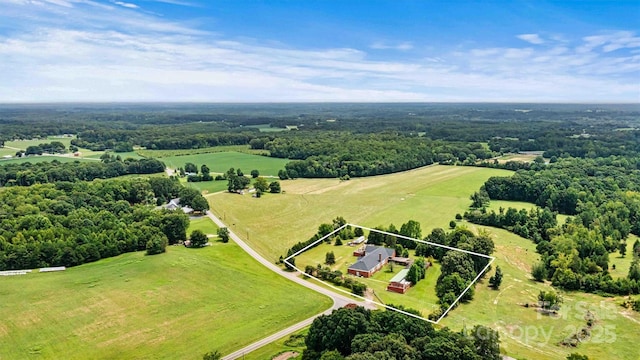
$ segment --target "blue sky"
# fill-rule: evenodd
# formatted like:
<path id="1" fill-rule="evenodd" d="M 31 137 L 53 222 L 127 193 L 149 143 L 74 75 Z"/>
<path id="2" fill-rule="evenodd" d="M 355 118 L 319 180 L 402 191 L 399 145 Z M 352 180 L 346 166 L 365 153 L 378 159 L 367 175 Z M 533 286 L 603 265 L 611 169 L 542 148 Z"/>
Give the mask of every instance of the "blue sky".
<path id="1" fill-rule="evenodd" d="M 384 1 L 370 0 L 300 1 L 91 0 L 0 0 L 0 102 L 157 101 L 255 102 L 323 101 L 572 102 L 640 102 L 640 1 L 519 1 Z"/>

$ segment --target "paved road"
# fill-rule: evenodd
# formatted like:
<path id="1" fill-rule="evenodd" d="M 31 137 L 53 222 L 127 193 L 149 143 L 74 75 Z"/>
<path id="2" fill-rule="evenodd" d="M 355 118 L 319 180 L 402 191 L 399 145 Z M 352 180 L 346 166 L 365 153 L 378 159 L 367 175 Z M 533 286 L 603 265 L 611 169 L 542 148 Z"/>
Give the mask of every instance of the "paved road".
<path id="1" fill-rule="evenodd" d="M 330 297 L 333 301 L 333 306 L 325 312 L 316 315 L 292 326 L 276 333 L 222 358 L 224 360 L 231 360 L 236 359 L 247 353 L 305 327 L 312 323 L 313 319 L 321 315 L 326 314 L 349 303 L 354 303 L 369 308 L 374 309 L 375 305 L 371 303 L 359 301 L 354 299 L 334 292 L 307 280 L 300 278 L 297 272 L 288 272 L 264 258 L 254 250 L 233 232 L 229 230 L 230 238 L 235 242 L 246 252 L 259 262 L 271 270 L 292 281 Z M 206 215 L 219 227 L 228 227 L 217 217 L 208 210 Z"/>

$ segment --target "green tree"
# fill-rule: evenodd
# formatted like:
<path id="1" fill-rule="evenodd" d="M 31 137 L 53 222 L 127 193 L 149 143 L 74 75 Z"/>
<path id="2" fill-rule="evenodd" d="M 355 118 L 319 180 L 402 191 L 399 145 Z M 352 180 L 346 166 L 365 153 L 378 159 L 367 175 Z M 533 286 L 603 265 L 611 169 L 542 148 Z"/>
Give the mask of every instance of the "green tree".
<path id="1" fill-rule="evenodd" d="M 498 290 L 501 284 L 503 276 L 502 270 L 501 270 L 500 266 L 497 266 L 496 269 L 495 274 L 489 279 L 489 283 L 492 288 L 496 290 Z"/>
<path id="2" fill-rule="evenodd" d="M 257 191 L 263 192 L 263 193 L 268 191 L 269 189 L 269 185 L 267 181 L 264 177 L 256 177 L 254 181 L 254 186 Z"/>
<path id="3" fill-rule="evenodd" d="M 332 351 L 327 351 L 323 352 L 321 356 L 320 355 L 320 360 L 344 360 L 345 358 L 336 350 L 330 350 Z"/>
<path id="4" fill-rule="evenodd" d="M 332 252 L 327 252 L 325 256 L 325 264 L 330 265 L 336 264 L 335 263 L 335 254 L 331 251 Z"/>
<path id="5" fill-rule="evenodd" d="M 192 163 L 189 162 L 185 164 L 184 169 L 186 171 L 184 172 L 197 174 L 198 173 L 198 169 L 196 165 Z"/>
<path id="6" fill-rule="evenodd" d="M 196 212 L 204 212 L 209 209 L 209 205 L 207 201 L 203 196 L 199 196 L 199 197 L 194 198 L 191 204 L 192 209 Z"/>
<path id="7" fill-rule="evenodd" d="M 474 208 L 482 208 L 488 205 L 490 201 L 490 199 L 488 194 L 485 189 L 481 189 L 480 191 L 475 192 L 471 195 L 470 200 L 472 200 L 472 204 L 471 207 Z"/>
<path id="8" fill-rule="evenodd" d="M 556 292 L 551 290 L 552 291 L 541 291 L 538 295 L 538 301 L 540 305 L 544 310 L 551 311 L 556 311 L 560 309 L 560 305 L 563 301 L 562 296 Z"/>
<path id="9" fill-rule="evenodd" d="M 260 175 L 259 171 L 254 169 L 255 170 L 251 170 L 250 175 L 251 173 L 251 177 L 255 179 L 256 178 Z"/>
<path id="10" fill-rule="evenodd" d="M 618 247 L 619 249 L 620 255 L 624 258 L 626 254 L 627 250 L 627 246 L 626 242 L 622 241 L 623 242 L 620 242 Z"/>
<path id="11" fill-rule="evenodd" d="M 547 276 L 547 271 L 544 262 L 540 262 L 533 264 L 531 272 L 533 277 L 535 281 L 541 282 L 545 280 Z"/>
<path id="12" fill-rule="evenodd" d="M 228 228 L 224 227 L 220 227 L 222 228 L 218 228 L 217 233 L 223 243 L 227 243 L 229 241 L 230 235 Z"/>
<path id="13" fill-rule="evenodd" d="M 362 228 L 358 227 L 357 226 L 354 230 L 354 236 L 357 237 L 364 236 L 364 230 Z"/>
<path id="14" fill-rule="evenodd" d="M 188 227 L 189 223 L 189 217 L 181 211 L 173 211 L 165 210 L 165 213 L 162 217 L 161 225 L 163 233 L 167 236 L 168 241 L 170 245 L 178 243 L 178 242 L 186 239 L 186 231 Z"/>
<path id="15" fill-rule="evenodd" d="M 271 193 L 280 193 L 281 191 L 281 187 L 279 182 L 278 181 L 274 181 L 269 184 L 269 188 Z"/>
<path id="16" fill-rule="evenodd" d="M 197 248 L 202 247 L 206 245 L 208 241 L 207 235 L 202 231 L 198 229 L 194 229 L 191 233 L 190 237 L 191 247 L 195 247 Z"/>
<path id="17" fill-rule="evenodd" d="M 449 227 L 452 229 L 455 229 L 457 225 L 455 220 L 451 220 L 449 223 Z"/>
<path id="18" fill-rule="evenodd" d="M 216 351 L 209 352 L 203 355 L 203 360 L 218 360 L 222 359 L 222 355 L 218 350 L 214 350 Z"/>
<path id="19" fill-rule="evenodd" d="M 168 243 L 166 236 L 158 234 L 153 234 L 149 239 L 146 244 L 146 255 L 153 255 L 163 253 L 166 251 L 166 247 Z"/>
<path id="20" fill-rule="evenodd" d="M 566 359 L 569 360 L 589 360 L 588 356 L 579 354 L 577 353 L 572 353 L 568 355 Z"/>
<path id="21" fill-rule="evenodd" d="M 488 327 L 480 325 L 475 325 L 472 331 L 472 335 L 477 354 L 484 360 L 501 360 L 499 343 L 500 343 L 498 332 Z"/>
<path id="22" fill-rule="evenodd" d="M 636 282 L 640 282 L 640 263 L 638 258 L 636 258 L 632 263 L 630 267 L 629 272 L 627 278 L 630 280 L 635 280 Z"/>

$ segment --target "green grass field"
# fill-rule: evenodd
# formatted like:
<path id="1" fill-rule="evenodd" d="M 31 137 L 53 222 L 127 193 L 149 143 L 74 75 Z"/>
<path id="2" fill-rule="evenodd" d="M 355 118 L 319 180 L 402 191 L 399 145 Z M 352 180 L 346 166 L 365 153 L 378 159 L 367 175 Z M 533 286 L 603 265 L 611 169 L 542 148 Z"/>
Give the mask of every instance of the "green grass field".
<path id="1" fill-rule="evenodd" d="M 276 132 L 289 131 L 289 129 L 287 128 L 283 128 L 271 127 L 270 124 L 262 124 L 258 125 L 254 125 L 244 126 L 248 128 L 253 128 L 257 129 L 261 132 Z"/>
<path id="2" fill-rule="evenodd" d="M 161 150 L 156 150 L 138 149 L 134 151 L 140 155 L 146 157 L 161 158 L 179 156 L 202 154 L 225 152 L 236 152 L 257 155 L 261 155 L 270 153 L 266 150 L 256 150 L 252 149 L 247 145 L 231 145 L 229 146 L 221 146 L 191 149 Z"/>
<path id="3" fill-rule="evenodd" d="M 421 222 L 424 236 L 435 227 L 447 228 L 450 220 L 454 219 L 456 213 L 463 213 L 470 205 L 469 195 L 475 191 L 491 176 L 505 176 L 512 173 L 504 170 L 468 167 L 441 166 L 437 165 L 401 173 L 342 181 L 335 179 L 299 179 L 280 182 L 285 193 L 255 199 L 248 194 L 243 195 L 222 193 L 208 197 L 213 212 L 220 216 L 226 213 L 226 222 L 239 234 L 250 233 L 249 244 L 264 256 L 275 261 L 280 255 L 286 254 L 287 249 L 299 241 L 305 241 L 315 234 L 320 223 L 329 222 L 337 216 L 342 216 L 351 223 L 371 227 L 393 223 L 399 228 L 402 223 L 411 219 Z"/>
<path id="4" fill-rule="evenodd" d="M 296 242 L 308 239 L 315 233 L 320 222 L 329 222 L 337 216 L 343 216 L 350 222 L 366 226 L 387 225 L 392 222 L 398 227 L 411 218 L 421 223 L 424 237 L 433 227 L 447 228 L 456 213 L 463 213 L 470 204 L 469 196 L 490 176 L 506 176 L 511 172 L 501 170 L 465 167 L 433 166 L 402 173 L 340 182 L 333 179 L 303 179 L 281 182 L 286 193 L 257 199 L 246 196 L 222 193 L 208 197 L 214 212 L 225 217 L 228 224 L 258 251 L 274 261 Z M 440 324 L 454 329 L 471 328 L 476 324 L 488 325 L 500 331 L 503 353 L 516 358 L 541 359 L 560 359 L 572 352 L 578 352 L 594 358 L 639 359 L 640 351 L 636 345 L 640 331 L 640 315 L 619 307 L 622 297 L 606 298 L 591 294 L 575 293 L 564 294 L 565 301 L 559 318 L 540 316 L 532 309 L 518 305 L 528 302 L 535 302 L 539 290 L 551 290 L 550 284 L 536 283 L 530 279 L 530 266 L 539 259 L 532 242 L 504 230 L 477 226 L 463 221 L 460 225 L 476 230 L 481 228 L 490 230 L 496 245 L 496 262 L 505 274 L 500 291 L 490 290 L 487 285 L 488 276 L 478 283 L 474 300 L 452 311 Z M 594 310 L 598 319 L 590 340 L 573 349 L 558 347 L 557 343 L 583 326 L 586 309 Z M 611 261 L 622 263 L 629 259 L 616 259 L 617 254 L 611 254 Z"/>
<path id="5" fill-rule="evenodd" d="M 228 181 L 224 180 L 217 181 L 195 182 L 187 182 L 185 178 L 181 178 L 180 181 L 183 185 L 199 190 L 203 194 L 213 193 L 221 191 L 226 191 L 228 187 Z"/>
<path id="6" fill-rule="evenodd" d="M 211 172 L 218 173 L 224 173 L 232 167 L 236 169 L 241 168 L 244 173 L 248 175 L 250 171 L 256 169 L 264 176 L 276 176 L 279 170 L 284 169 L 284 166 L 289 160 L 236 152 L 219 152 L 215 153 L 209 153 L 189 155 L 164 157 L 160 159 L 169 167 L 174 168 L 182 167 L 188 162 L 194 163 L 199 167 L 204 163 L 210 168 Z"/>
<path id="7" fill-rule="evenodd" d="M 23 150 L 30 146 L 36 146 L 43 143 L 49 143 L 53 141 L 58 141 L 65 145 L 68 149 L 71 143 L 71 140 L 75 138 L 75 136 L 69 137 L 50 136 L 45 139 L 36 139 L 22 140 L 6 141 L 5 144 L 6 147 L 15 148 Z"/>
<path id="8" fill-rule="evenodd" d="M 217 237 L 217 232 L 218 228 L 215 223 L 205 216 L 202 217 L 191 219 L 187 231 L 188 236 L 190 236 L 191 232 L 197 229 L 202 231 L 208 235 L 216 235 Z"/>
<path id="9" fill-rule="evenodd" d="M 199 249 L 189 249 L 179 246 L 170 247 L 165 255 L 145 256 L 143 252 L 131 253 L 54 273 L 33 274 L 0 278 L 0 359 L 96 359 L 100 358 L 173 359 L 198 359 L 206 352 L 216 349 L 226 354 L 330 307 L 332 302 L 327 298 L 288 281 L 258 264 L 233 243 L 215 245 Z"/>
<path id="10" fill-rule="evenodd" d="M 79 161 L 83 162 L 90 161 L 97 161 L 94 159 L 80 158 L 76 157 L 64 156 L 53 156 L 44 155 L 40 156 L 31 156 L 27 157 L 10 159 L 6 160 L 0 160 L 0 165 L 9 164 L 30 162 L 31 163 L 48 162 L 56 160 L 62 163 Z"/>

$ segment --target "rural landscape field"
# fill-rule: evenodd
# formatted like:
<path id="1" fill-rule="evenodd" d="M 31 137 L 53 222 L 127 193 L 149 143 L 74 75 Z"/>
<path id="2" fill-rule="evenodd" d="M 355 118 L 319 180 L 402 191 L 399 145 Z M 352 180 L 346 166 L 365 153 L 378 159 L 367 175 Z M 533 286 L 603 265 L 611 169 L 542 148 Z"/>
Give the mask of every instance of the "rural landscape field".
<path id="1" fill-rule="evenodd" d="M 640 1 L 394 1 L 0 0 L 0 335 L 0 360 L 116 359 L 289 360 L 640 360 Z"/>
<path id="2" fill-rule="evenodd" d="M 58 358 L 64 352 L 71 358 L 296 358 L 323 358 L 315 338 L 322 323 L 356 310 L 334 310 L 341 307 L 367 306 L 372 322 L 384 318 L 367 299 L 429 319 L 433 324 L 401 314 L 393 322 L 441 335 L 404 339 L 408 347 L 443 335 L 464 348 L 464 341 L 490 334 L 491 355 L 519 359 L 558 359 L 581 353 L 591 358 L 636 359 L 640 314 L 636 311 L 639 257 L 636 152 L 593 159 L 581 158 L 574 146 L 593 147 L 583 139 L 545 152 L 518 154 L 519 139 L 490 138 L 486 141 L 436 141 L 411 135 L 348 134 L 361 125 L 356 121 L 344 123 L 342 133 L 329 130 L 262 132 L 262 126 L 236 136 L 233 129 L 206 140 L 246 143 L 159 150 L 148 147 L 177 147 L 133 129 L 130 135 L 136 146 L 113 144 L 123 151 L 101 148 L 111 140 L 76 135 L 47 137 L 4 140 L 5 159 L 0 162 L 2 230 L 0 236 L 1 293 L 1 358 Z M 370 243 L 394 250 L 397 255 L 369 277 L 355 276 L 348 270 L 366 256 L 353 256 Z M 596 130 L 604 138 L 615 135 L 601 153 L 624 146 L 633 150 L 635 132 L 611 133 L 628 119 Z M 293 257 L 302 274 L 289 270 L 283 260 L 336 228 L 338 232 Z M 526 124 L 542 144 L 558 135 L 544 135 L 551 123 L 536 120 Z M 491 265 L 457 251 L 446 248 L 478 251 L 496 259 Z M 562 300 L 548 311 L 540 294 L 552 294 Z M 442 249 L 402 241 L 401 235 L 446 247 Z M 418 279 L 409 275 L 421 260 L 430 262 Z M 440 351 L 428 350 L 435 358 L 463 356 L 452 350 Z M 404 293 L 391 292 L 388 286 L 402 277 Z M 563 270 L 582 277 L 578 285 L 559 275 Z M 500 129 L 477 127 L 480 140 Z M 559 114 L 583 114 L 582 110 L 558 108 Z M 370 147 L 391 150 L 372 157 Z M 354 232 L 359 227 L 382 230 L 379 236 L 368 230 Z M 357 335 L 345 335 L 357 349 Z M 591 250 L 582 249 L 581 241 L 592 244 Z M 520 123 L 513 119 L 513 132 Z M 637 113 L 622 107 L 625 114 Z"/>

